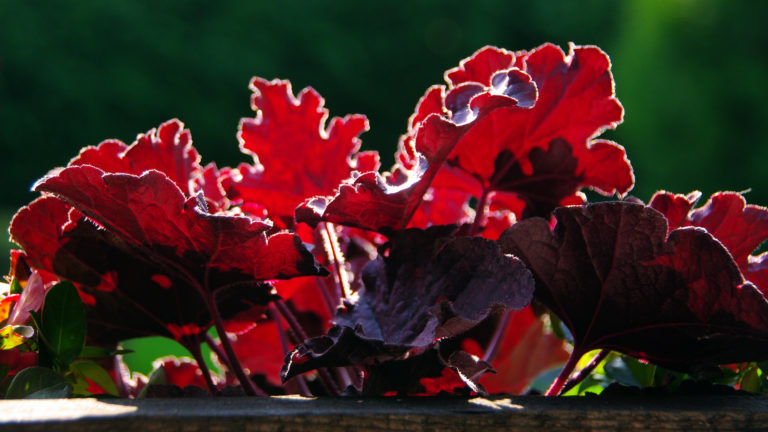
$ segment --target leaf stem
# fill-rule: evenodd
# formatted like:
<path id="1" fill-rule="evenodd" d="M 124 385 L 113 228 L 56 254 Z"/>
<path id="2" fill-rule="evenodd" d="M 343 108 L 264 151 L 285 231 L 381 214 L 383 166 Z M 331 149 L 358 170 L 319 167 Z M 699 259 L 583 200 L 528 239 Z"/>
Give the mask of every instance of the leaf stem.
<path id="1" fill-rule="evenodd" d="M 574 349 L 571 354 L 568 361 L 563 368 L 561 372 L 552 384 L 545 394 L 545 396 L 556 396 L 560 394 L 567 380 L 575 368 L 575 367 L 583 354 L 580 350 Z"/>
<path id="2" fill-rule="evenodd" d="M 603 349 L 582 369 L 566 382 L 566 383 L 560 393 L 565 393 L 580 383 L 589 376 L 600 363 L 610 354 L 610 350 L 606 349 Z"/>
<path id="3" fill-rule="evenodd" d="M 217 395 L 218 390 L 212 378 L 211 373 L 202 355 L 202 352 L 200 346 L 201 341 L 201 337 L 196 343 L 189 343 L 186 347 L 190 352 L 192 354 L 200 369 L 208 387 L 209 393 L 213 396 Z"/>
<path id="4" fill-rule="evenodd" d="M 294 315 L 286 305 L 281 301 L 279 300 L 274 302 L 276 309 L 288 323 L 291 329 L 301 342 L 308 339 L 308 336 Z M 339 396 L 341 393 L 330 374 L 326 368 L 318 368 L 317 370 L 319 379 L 329 394 L 333 396 Z"/>
<path id="5" fill-rule="evenodd" d="M 274 303 L 269 304 L 269 312 L 270 316 L 275 323 L 278 331 L 278 336 L 285 356 L 290 350 L 288 343 L 286 332 L 281 322 L 281 315 Z M 308 397 L 312 396 L 310 391 L 303 376 L 300 375 L 293 378 L 292 379 L 297 385 L 302 396 Z"/>
<path id="6" fill-rule="evenodd" d="M 221 348 L 210 335 L 206 332 L 204 337 L 207 344 L 210 348 L 216 355 L 220 363 L 226 367 L 231 370 L 232 368 L 228 358 Z"/>
<path id="7" fill-rule="evenodd" d="M 223 348 L 232 370 L 236 376 L 246 394 L 250 396 L 258 395 L 259 396 L 266 396 L 265 392 L 256 386 L 256 385 L 246 374 L 236 355 L 227 335 L 225 330 L 223 321 L 214 297 L 212 293 L 207 293 L 204 297 L 212 317 L 215 327 L 220 339 Z"/>
<path id="8" fill-rule="evenodd" d="M 468 236 L 474 236 L 480 228 L 481 223 L 484 216 L 487 199 L 490 191 L 483 186 L 483 189 L 476 208 L 475 212 L 475 216 L 472 224 L 469 229 Z"/>
<path id="9" fill-rule="evenodd" d="M 323 235 L 325 248 L 329 259 L 333 265 L 335 273 L 334 281 L 336 282 L 337 306 L 341 299 L 348 298 L 351 292 L 348 276 L 344 267 L 344 257 L 340 248 L 334 225 L 330 223 L 323 223 L 324 230 Z"/>
<path id="10" fill-rule="evenodd" d="M 498 353 L 501 340 L 506 333 L 506 329 L 509 324 L 513 312 L 510 310 L 506 310 L 503 314 L 501 319 L 483 356 L 483 361 L 490 362 L 494 360 Z"/>

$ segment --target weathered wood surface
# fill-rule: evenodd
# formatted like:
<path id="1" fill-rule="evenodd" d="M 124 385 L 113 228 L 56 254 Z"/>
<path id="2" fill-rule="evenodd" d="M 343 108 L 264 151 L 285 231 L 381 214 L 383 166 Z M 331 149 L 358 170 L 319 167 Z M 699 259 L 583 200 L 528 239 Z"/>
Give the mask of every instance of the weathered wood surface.
<path id="1" fill-rule="evenodd" d="M 84 399 L 62 400 L 18 400 L 0 401 L 0 431 L 51 432 L 127 431 L 136 432 L 177 431 L 191 432 L 256 431 L 309 431 L 313 432 L 374 431 L 542 431 L 615 430 L 630 431 L 639 430 L 768 431 L 768 398 L 747 396 L 699 397 L 602 399 L 598 398 L 551 398 L 535 397 L 489 398 L 339 399 L 309 399 L 294 397 L 197 399 L 109 400 Z"/>

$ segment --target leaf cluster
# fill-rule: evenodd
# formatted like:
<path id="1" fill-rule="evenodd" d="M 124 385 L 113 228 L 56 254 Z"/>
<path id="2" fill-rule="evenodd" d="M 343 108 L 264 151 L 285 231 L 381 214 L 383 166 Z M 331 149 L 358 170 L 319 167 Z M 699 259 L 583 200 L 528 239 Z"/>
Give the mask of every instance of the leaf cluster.
<path id="1" fill-rule="evenodd" d="M 484 47 L 445 73 L 445 84 L 430 87 L 418 103 L 398 144 L 394 167 L 382 173 L 377 153 L 361 151 L 360 135 L 369 128 L 363 115 L 330 118 L 322 97 L 309 87 L 295 95 L 288 81 L 251 80 L 253 117 L 241 120 L 237 134 L 241 151 L 252 160 L 235 167 L 204 166 L 182 122 L 171 119 L 128 144 L 112 139 L 84 149 L 64 167 L 52 170 L 33 186 L 42 195 L 16 214 L 9 232 L 22 249 L 14 252 L 7 307 L 9 336 L 30 320 L 36 332 L 24 349 L 36 354 L 35 367 L 13 372 L 7 397 L 55 397 L 101 393 L 126 396 L 225 394 L 410 395 L 516 393 L 540 390 L 552 395 L 601 391 L 609 382 L 674 389 L 688 379 L 703 379 L 763 393 L 766 386 L 762 363 L 768 359 L 768 256 L 754 251 L 768 236 L 768 209 L 747 204 L 741 193 L 719 192 L 697 209 L 698 193 L 679 195 L 660 191 L 647 204 L 627 195 L 636 182 L 625 148 L 599 136 L 623 121 L 623 108 L 616 97 L 609 57 L 597 47 L 570 45 L 568 54 L 550 43 L 524 52 Z M 129 374 L 116 351 L 124 339 L 161 335 L 184 345 L 193 359 L 160 359 L 149 378 Z M 104 365 L 87 358 L 95 351 L 85 343 L 106 347 Z M 562 370 L 546 390 L 536 380 L 562 365 Z M 584 190 L 611 197 L 612 201 L 589 203 Z M 218 373 L 203 355 L 202 344 L 211 348 Z"/>

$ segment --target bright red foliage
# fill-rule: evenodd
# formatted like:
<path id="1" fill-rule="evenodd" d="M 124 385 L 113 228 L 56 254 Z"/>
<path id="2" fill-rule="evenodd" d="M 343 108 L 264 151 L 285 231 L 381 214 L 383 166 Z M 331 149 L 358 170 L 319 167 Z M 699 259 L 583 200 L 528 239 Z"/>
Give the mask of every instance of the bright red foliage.
<path id="1" fill-rule="evenodd" d="M 322 97 L 310 87 L 295 96 L 288 81 L 253 78 L 250 84 L 255 117 L 242 119 L 237 134 L 241 150 L 254 161 L 234 168 L 202 164 L 188 130 L 176 119 L 138 136 L 131 145 L 112 139 L 84 149 L 66 167 L 53 170 L 34 185 L 43 195 L 18 211 L 11 224 L 11 237 L 25 250 L 12 253 L 12 292 L 0 302 L 0 315 L 7 325 L 27 322 L 26 309 L 39 309 L 48 282 L 63 278 L 74 282 L 86 307 L 89 343 L 112 344 L 136 336 L 161 335 L 177 339 L 200 359 L 200 342 L 215 343 L 204 333 L 215 324 L 221 346 L 212 346 L 246 394 L 319 394 L 406 395 L 520 393 L 541 373 L 570 359 L 547 394 L 559 393 L 580 356 L 593 349 L 612 350 L 681 370 L 768 359 L 768 300 L 755 286 L 768 293 L 768 253 L 752 255 L 768 236 L 768 209 L 747 204 L 739 193 L 718 192 L 701 208 L 694 208 L 700 194 L 657 193 L 648 206 L 624 201 L 586 205 L 585 187 L 606 195 L 625 195 L 634 185 L 634 173 L 622 146 L 596 137 L 623 121 L 623 109 L 615 95 L 610 60 L 598 47 L 571 45 L 568 54 L 548 43 L 526 52 L 484 47 L 444 74 L 446 84 L 431 86 L 419 101 L 398 144 L 393 169 L 380 174 L 377 152 L 360 152 L 360 135 L 369 128 L 365 115 L 330 118 Z M 168 382 L 188 389 L 149 388 L 150 394 L 198 394 L 206 384 L 211 394 L 228 391 L 191 362 L 164 362 Z M 562 319 L 573 337 L 572 356 L 532 310 L 543 306 Z M 19 351 L 4 350 L 0 362 L 13 368 L 22 363 Z"/>
<path id="2" fill-rule="evenodd" d="M 476 112 L 479 98 L 489 94 L 519 94 L 524 81 L 519 77 L 525 72 L 535 84 L 538 94 L 534 104 L 519 103 L 522 107 L 496 109 L 483 116 L 479 112 L 471 130 L 459 140 L 447 164 L 467 172 L 477 179 L 475 184 L 465 186 L 479 198 L 492 191 L 513 194 L 526 203 L 526 207 L 517 214 L 518 218 L 536 215 L 545 216 L 555 207 L 585 186 L 607 195 L 628 192 L 634 183 L 631 167 L 622 148 L 612 142 L 592 139 L 606 129 L 615 127 L 622 120 L 623 110 L 614 94 L 609 59 L 596 47 L 572 46 L 568 57 L 556 46 L 546 44 L 527 52 L 512 53 L 489 47 L 480 50 L 458 67 L 447 72 L 446 79 L 450 84 L 443 105 L 456 116 L 468 110 Z M 474 81 L 483 86 L 473 98 L 461 97 L 468 103 L 451 106 L 457 92 L 464 93 Z"/>
<path id="3" fill-rule="evenodd" d="M 378 158 L 374 152 L 355 154 L 360 148 L 359 135 L 368 129 L 368 121 L 364 115 L 349 115 L 343 118 L 333 117 L 326 129 L 328 111 L 323 106 L 324 100 L 313 88 L 305 88 L 295 98 L 289 82 L 280 80 L 268 81 L 255 77 L 249 84 L 254 93 L 251 101 L 252 107 L 257 113 L 256 118 L 245 118 L 241 120 L 238 133 L 241 151 L 254 157 L 254 166 L 243 164 L 230 172 L 231 183 L 228 191 L 231 198 L 241 200 L 245 203 L 254 202 L 266 207 L 267 214 L 279 228 L 292 227 L 294 208 L 308 198 L 318 195 L 328 195 L 334 193 L 338 185 L 354 171 L 369 171 L 378 169 Z"/>
<path id="4" fill-rule="evenodd" d="M 315 224 L 321 220 L 383 232 L 398 231 L 407 226 L 431 186 L 436 196 L 445 188 L 462 200 L 450 206 L 461 210 L 472 195 L 479 200 L 478 209 L 483 212 L 491 202 L 498 208 L 513 199 L 517 204 L 510 208 L 518 217 L 547 216 L 556 206 L 577 200 L 581 188 L 588 187 L 607 195 L 627 193 L 634 184 L 633 173 L 623 148 L 609 141 L 592 139 L 606 129 L 615 127 L 622 119 L 623 110 L 615 96 L 608 57 L 596 47 L 572 47 L 568 57 L 556 46 L 547 44 L 530 51 L 515 54 L 488 46 L 446 73 L 449 87 L 432 86 L 422 98 L 409 122 L 409 131 L 402 137 L 396 165 L 389 174 L 366 173 L 341 186 L 336 196 L 309 200 L 297 210 L 297 219 Z"/>
<path id="5" fill-rule="evenodd" d="M 182 124 L 172 121 L 161 126 L 157 134 L 152 131 L 127 148 L 119 142 L 108 141 L 98 147 L 86 149 L 67 168 L 54 170 L 36 184 L 35 189 L 57 196 L 44 196 L 19 211 L 12 222 L 10 231 L 15 241 L 25 249 L 32 265 L 78 283 L 85 302 L 90 305 L 91 319 L 100 323 L 95 335 L 106 331 L 103 341 L 149 334 L 163 334 L 181 341 L 196 337 L 212 323 L 205 304 L 205 296 L 214 295 L 225 316 L 271 299 L 270 287 L 258 281 L 322 273 L 297 236 L 289 233 L 278 233 L 268 238 L 266 234 L 271 224 L 241 215 L 209 212 L 208 204 L 225 202 L 214 192 L 208 201 L 202 194 L 219 180 L 209 174 L 207 180 L 186 132 L 179 132 Z M 151 169 L 151 161 L 157 161 L 159 170 Z M 196 185 L 204 192 L 195 193 Z"/>

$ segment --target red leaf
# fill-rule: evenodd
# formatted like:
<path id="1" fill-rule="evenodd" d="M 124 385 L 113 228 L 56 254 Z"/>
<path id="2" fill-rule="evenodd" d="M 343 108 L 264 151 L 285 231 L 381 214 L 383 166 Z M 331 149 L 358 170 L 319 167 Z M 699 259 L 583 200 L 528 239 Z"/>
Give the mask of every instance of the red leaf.
<path id="1" fill-rule="evenodd" d="M 485 375 L 480 381 L 489 393 L 520 394 L 528 387 L 533 379 L 545 372 L 565 363 L 568 359 L 569 353 L 565 348 L 565 342 L 547 330 L 541 318 L 536 317 L 530 306 L 513 313 L 504 331 L 503 338 L 498 349 L 498 353 L 491 364 L 498 373 Z"/>
<path id="2" fill-rule="evenodd" d="M 184 124 L 176 118 L 164 123 L 157 129 L 152 129 L 145 134 L 140 134 L 134 143 L 129 146 L 118 140 L 107 140 L 95 147 L 87 147 L 82 150 L 79 155 L 70 161 L 69 166 L 90 165 L 98 168 L 105 172 L 133 174 L 140 175 L 149 170 L 156 170 L 163 173 L 176 184 L 185 196 L 189 197 L 196 193 L 190 182 L 196 178 L 202 172 L 202 168 L 199 164 L 201 157 L 192 145 L 192 140 L 189 130 L 183 129 Z"/>
<path id="3" fill-rule="evenodd" d="M 499 108 L 474 118 L 471 130 L 459 141 L 447 163 L 474 175 L 480 182 L 475 188 L 485 192 L 500 191 L 514 193 L 526 202 L 526 208 L 517 217 L 544 216 L 583 187 L 588 187 L 607 195 L 627 192 L 634 183 L 631 167 L 622 148 L 611 141 L 591 140 L 605 129 L 614 127 L 622 120 L 623 110 L 614 94 L 609 60 L 605 54 L 595 47 L 572 47 L 568 57 L 557 47 L 546 44 L 527 53 L 517 53 L 517 58 L 509 52 L 487 47 L 477 52 L 459 68 L 448 72 L 446 77 L 456 80 L 445 98 L 445 104 L 455 117 L 466 110 L 475 111 L 480 99 L 498 93 L 519 92 L 523 72 L 529 75 L 538 90 L 538 98 L 530 109 L 512 108 Z M 470 98 L 461 98 L 466 104 L 449 105 L 456 92 L 464 92 L 471 79 L 478 79 L 483 89 Z M 495 75 L 488 70 L 488 65 L 499 65 Z M 512 75 L 515 66 L 522 70 Z"/>
<path id="4" fill-rule="evenodd" d="M 287 233 L 279 233 L 267 240 L 265 232 L 270 227 L 267 223 L 240 216 L 207 213 L 205 206 L 193 198 L 186 200 L 177 187 L 161 172 L 149 171 L 140 176 L 106 173 L 96 168 L 87 165 L 66 168 L 43 178 L 35 186 L 35 190 L 53 193 L 113 233 L 132 246 L 143 248 L 153 256 L 170 262 L 181 261 L 180 257 L 188 256 L 190 273 L 209 267 L 221 271 L 236 270 L 249 279 L 262 280 L 285 278 L 318 273 L 311 255 L 302 245 L 298 237 Z"/>
<path id="5" fill-rule="evenodd" d="M 387 233 L 405 229 L 430 187 L 471 194 L 485 205 L 495 192 L 515 195 L 524 206 L 513 209 L 518 218 L 539 215 L 545 216 L 557 206 L 577 199 L 579 188 L 588 187 L 604 194 L 626 193 L 634 184 L 633 172 L 622 147 L 612 142 L 592 139 L 606 129 L 615 127 L 622 119 L 623 109 L 614 95 L 610 64 L 606 55 L 595 47 L 573 47 L 569 57 L 554 45 L 544 45 L 527 53 L 512 53 L 487 46 L 445 76 L 452 83 L 448 88 L 432 86 L 418 103 L 415 114 L 409 119 L 409 131 L 402 137 L 396 165 L 391 174 L 366 173 L 341 186 L 336 196 L 308 200 L 297 209 L 296 220 L 315 224 L 322 220 Z M 509 199 L 496 201 L 497 207 Z"/>
<path id="6" fill-rule="evenodd" d="M 179 358 L 171 356 L 171 357 L 160 358 L 153 362 L 153 369 L 163 368 L 165 372 L 166 384 L 177 386 L 182 389 L 188 386 L 194 386 L 202 388 L 207 388 L 207 384 L 201 370 L 195 361 L 186 357 Z"/>
<path id="7" fill-rule="evenodd" d="M 254 166 L 241 164 L 239 168 L 231 172 L 230 198 L 262 204 L 280 229 L 292 225 L 294 208 L 306 199 L 318 195 L 332 195 L 341 181 L 348 178 L 353 170 L 365 171 L 378 170 L 378 158 L 369 153 L 353 155 L 360 149 L 359 135 L 368 129 L 367 119 L 361 115 L 349 115 L 343 118 L 333 117 L 326 130 L 328 111 L 323 106 L 324 100 L 314 89 L 306 88 L 295 98 L 289 82 L 276 80 L 269 82 L 260 78 L 253 78 L 250 85 L 253 92 L 252 107 L 257 113 L 255 118 L 241 119 L 238 135 L 241 151 L 254 156 Z"/>
<path id="8" fill-rule="evenodd" d="M 33 267 L 49 271 L 76 283 L 85 304 L 89 327 L 89 337 L 96 343 L 111 344 L 124 339 L 140 336 L 163 335 L 187 344 L 210 325 L 211 319 L 198 289 L 183 276 L 171 270 L 160 261 L 150 259 L 140 250 L 133 249 L 113 234 L 95 227 L 93 222 L 54 197 L 44 196 L 22 208 L 12 221 L 11 232 L 15 240 L 25 248 L 28 260 Z M 271 286 L 252 282 L 236 272 L 221 272 L 214 269 L 209 272 L 210 280 L 219 283 L 233 283 L 216 291 L 215 296 L 224 319 L 269 299 Z M 67 214 L 72 213 L 72 221 Z"/>
<path id="9" fill-rule="evenodd" d="M 285 350 L 280 341 L 276 322 L 269 320 L 264 320 L 259 322 L 249 331 L 236 337 L 231 343 L 243 367 L 250 371 L 251 375 L 258 374 L 263 375 L 270 384 L 276 386 L 281 385 L 280 372 L 285 354 Z"/>
<path id="10" fill-rule="evenodd" d="M 519 256 L 533 273 L 537 283 L 535 296 L 562 319 L 574 336 L 574 355 L 579 356 L 593 349 L 610 349 L 680 369 L 747 361 L 764 360 L 768 355 L 768 302 L 751 283 L 745 282 L 727 250 L 705 230 L 694 228 L 684 228 L 672 231 L 667 239 L 667 220 L 657 211 L 637 204 L 614 202 L 556 209 L 557 225 L 553 234 L 546 220 L 536 218 L 519 222 L 505 232 L 499 240 L 504 251 Z"/>
<path id="11" fill-rule="evenodd" d="M 734 192 L 720 192 L 713 194 L 705 205 L 697 209 L 693 209 L 701 194 L 697 191 L 687 195 L 673 194 L 661 190 L 652 197 L 649 206 L 663 213 L 670 222 L 670 230 L 685 226 L 695 226 L 704 228 L 722 243 L 730 252 L 745 278 L 755 284 L 764 294 L 768 292 L 768 254 L 764 253 L 757 256 L 751 254 L 765 241 L 768 240 L 768 208 L 748 204 L 741 194 Z"/>

